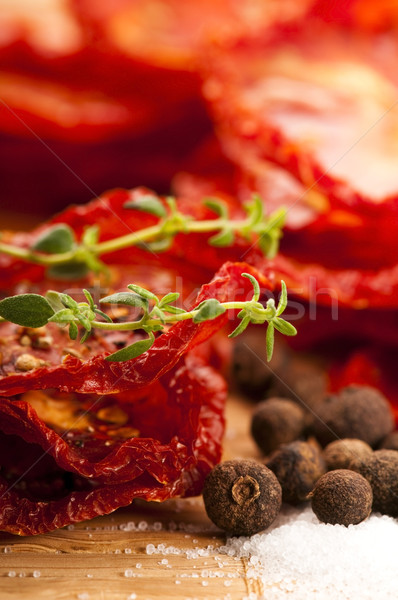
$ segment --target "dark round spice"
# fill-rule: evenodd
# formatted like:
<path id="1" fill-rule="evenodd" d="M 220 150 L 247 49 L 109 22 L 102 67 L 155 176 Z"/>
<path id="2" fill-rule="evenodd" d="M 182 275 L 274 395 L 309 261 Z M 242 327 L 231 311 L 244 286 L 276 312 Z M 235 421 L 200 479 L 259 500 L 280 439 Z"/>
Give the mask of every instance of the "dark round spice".
<path id="1" fill-rule="evenodd" d="M 313 510 L 319 520 L 325 523 L 345 525 L 358 524 L 367 518 L 371 512 L 373 497 L 371 485 L 362 475 L 353 471 L 345 469 L 338 469 L 325 474 L 319 479 L 310 495 Z"/>
<path id="2" fill-rule="evenodd" d="M 353 385 L 342 389 L 338 395 L 327 396 L 317 407 L 317 414 L 313 422 L 313 432 L 322 445 L 326 445 L 337 438 L 357 438 L 366 442 L 374 448 L 386 435 L 392 431 L 394 424 L 392 410 L 386 398 L 376 389 L 366 386 Z"/>
<path id="3" fill-rule="evenodd" d="M 377 450 L 356 469 L 360 473 L 369 481 L 373 491 L 373 510 L 394 517 L 398 517 L 398 451 L 386 449 Z"/>
<path id="4" fill-rule="evenodd" d="M 398 450 L 398 431 L 393 431 L 385 437 L 382 441 L 380 445 L 380 449 L 385 449 Z"/>
<path id="5" fill-rule="evenodd" d="M 344 438 L 346 439 L 336 440 L 327 445 L 324 450 L 323 455 L 328 470 L 343 469 L 351 469 L 356 470 L 356 466 L 360 466 L 363 461 L 373 453 L 372 449 L 367 443 L 362 440 L 356 439 Z"/>
<path id="6" fill-rule="evenodd" d="M 327 377 L 324 365 L 317 362 L 317 358 L 295 354 L 281 339 L 275 346 L 272 360 L 268 364 L 266 356 L 266 349 L 263 336 L 256 326 L 252 326 L 236 339 L 231 360 L 231 376 L 232 382 L 241 393 L 256 400 L 261 400 L 265 397 L 285 397 L 297 401 L 298 398 L 309 406 L 313 406 L 324 397 L 327 389 Z"/>
<path id="7" fill-rule="evenodd" d="M 327 391 L 328 382 L 325 367 L 321 364 L 317 362 L 317 358 L 313 356 L 306 356 L 302 354 L 293 354 L 290 359 L 286 367 L 282 370 L 276 370 L 275 376 L 269 389 L 268 396 L 278 396 L 290 398 L 295 401 L 299 400 L 312 409 L 323 399 Z"/>
<path id="8" fill-rule="evenodd" d="M 275 377 L 275 373 L 286 368 L 290 352 L 284 344 L 275 344 L 273 356 L 270 363 L 267 362 L 266 353 L 266 348 L 264 342 L 264 337 L 260 335 L 257 329 L 249 328 L 240 336 L 235 341 L 231 362 L 231 375 L 233 382 L 239 390 L 243 394 L 256 400 L 263 398 L 273 384 Z"/>
<path id="9" fill-rule="evenodd" d="M 311 443 L 300 441 L 296 441 L 282 446 L 272 454 L 266 464 L 275 474 L 282 487 L 282 497 L 284 502 L 293 504 L 297 504 L 305 500 L 319 478 L 326 471 L 326 467 L 321 453 L 315 445 Z"/>
<path id="10" fill-rule="evenodd" d="M 251 427 L 252 436 L 263 453 L 267 455 L 284 443 L 288 443 L 301 437 L 304 431 L 305 425 L 305 414 L 302 408 L 298 404 L 291 400 L 283 398 L 271 398 L 258 404 L 252 418 Z"/>
<path id="11" fill-rule="evenodd" d="M 241 535 L 250 536 L 269 527 L 278 514 L 281 506 L 282 494 L 280 485 L 276 477 L 267 467 L 253 460 L 230 460 L 218 465 L 210 472 L 205 481 L 203 492 L 204 505 L 208 516 L 220 528 L 233 535 Z"/>

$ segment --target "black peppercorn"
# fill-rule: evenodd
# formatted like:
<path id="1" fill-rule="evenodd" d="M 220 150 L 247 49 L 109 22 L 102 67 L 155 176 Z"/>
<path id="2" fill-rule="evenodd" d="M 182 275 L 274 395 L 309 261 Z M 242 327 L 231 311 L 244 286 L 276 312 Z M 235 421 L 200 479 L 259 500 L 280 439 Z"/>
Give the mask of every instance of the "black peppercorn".
<path id="1" fill-rule="evenodd" d="M 282 497 L 284 502 L 293 504 L 297 504 L 305 500 L 319 478 L 326 471 L 326 466 L 321 453 L 315 445 L 311 443 L 300 441 L 296 441 L 282 446 L 272 454 L 266 464 L 275 474 L 282 487 Z"/>
<path id="2" fill-rule="evenodd" d="M 298 404 L 291 400 L 283 398 L 271 398 L 258 404 L 252 418 L 251 427 L 251 432 L 254 439 L 261 450 L 266 455 L 274 450 L 284 443 L 288 443 L 296 440 L 302 436 L 305 426 L 305 415 L 304 411 Z"/>
<path id="3" fill-rule="evenodd" d="M 394 517 L 398 517 L 398 451 L 386 449 L 377 450 L 360 465 L 356 470 L 364 476 L 369 482 L 373 491 L 373 510 Z"/>
<path id="4" fill-rule="evenodd" d="M 363 440 L 346 438 L 340 440 L 336 440 L 327 445 L 324 449 L 323 454 L 326 464 L 328 470 L 343 469 L 351 469 L 356 470 L 356 466 L 361 464 L 366 458 L 370 456 L 373 452 L 372 448 Z"/>
<path id="5" fill-rule="evenodd" d="M 312 503 L 312 508 L 319 520 L 325 523 L 345 525 L 358 524 L 367 518 L 371 512 L 373 496 L 371 486 L 367 480 L 360 474 L 350 470 L 344 469 L 338 469 L 324 474 L 318 481 L 313 490 L 309 495 Z"/>
<path id="6" fill-rule="evenodd" d="M 203 492 L 203 498 L 207 515 L 220 528 L 233 535 L 242 535 L 249 536 L 265 529 L 273 522 L 280 510 L 282 494 L 280 485 L 276 477 L 267 467 L 253 460 L 230 460 L 218 465 L 210 472 L 205 481 Z"/>
<path id="7" fill-rule="evenodd" d="M 326 397 L 317 407 L 317 415 L 313 422 L 313 432 L 322 445 L 326 445 L 337 438 L 357 438 L 366 442 L 374 448 L 386 435 L 392 431 L 394 422 L 391 408 L 386 398 L 377 390 L 368 386 L 352 385 L 341 390 L 339 394 Z"/>

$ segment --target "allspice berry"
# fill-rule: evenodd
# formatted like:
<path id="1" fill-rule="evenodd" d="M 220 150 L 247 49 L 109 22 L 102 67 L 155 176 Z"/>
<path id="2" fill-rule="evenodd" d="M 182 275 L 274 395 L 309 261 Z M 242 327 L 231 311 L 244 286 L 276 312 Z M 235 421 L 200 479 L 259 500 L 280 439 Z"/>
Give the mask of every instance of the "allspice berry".
<path id="1" fill-rule="evenodd" d="M 291 400 L 283 398 L 271 398 L 258 404 L 252 418 L 251 427 L 251 433 L 255 441 L 264 454 L 267 455 L 284 443 L 288 443 L 296 440 L 302 436 L 305 426 L 305 415 L 304 411 L 298 404 Z"/>
<path id="2" fill-rule="evenodd" d="M 394 517 L 398 517 L 398 450 L 381 449 L 375 451 L 367 460 L 363 462 L 357 470 L 367 479 L 371 486 L 373 491 L 373 510 Z"/>
<path id="3" fill-rule="evenodd" d="M 324 474 L 318 481 L 313 490 L 309 495 L 312 503 L 312 508 L 319 520 L 325 523 L 345 525 L 358 524 L 367 518 L 371 514 L 373 497 L 371 485 L 362 475 L 353 471 L 345 469 L 338 469 Z"/>
<path id="4" fill-rule="evenodd" d="M 396 430 L 389 434 L 384 438 L 380 444 L 379 448 L 381 449 L 385 449 L 398 450 L 398 431 Z"/>
<path id="5" fill-rule="evenodd" d="M 313 488 L 316 482 L 326 471 L 326 466 L 321 453 L 314 444 L 302 441 L 296 441 L 291 443 L 283 445 L 272 454 L 266 464 L 275 474 L 282 487 L 282 497 L 284 502 L 292 504 L 297 504 L 307 499 L 308 494 Z"/>
<path id="6" fill-rule="evenodd" d="M 259 331 L 254 326 L 248 328 L 242 335 L 237 338 L 234 344 L 231 362 L 231 377 L 234 384 L 241 393 L 256 400 L 262 399 L 274 383 L 275 379 L 275 372 L 284 371 L 287 367 L 290 355 L 290 350 L 283 343 L 275 345 L 273 356 L 269 364 L 266 357 L 266 349 L 263 336 L 261 336 Z"/>
<path id="7" fill-rule="evenodd" d="M 368 386 L 352 385 L 341 390 L 338 395 L 329 395 L 317 406 L 317 415 L 313 422 L 313 431 L 320 443 L 324 446 L 338 438 L 357 438 L 366 442 L 374 448 L 386 435 L 392 431 L 394 424 L 392 411 L 389 403 L 385 397 L 377 390 Z"/>
<path id="8" fill-rule="evenodd" d="M 210 472 L 205 481 L 203 492 L 204 503 L 207 514 L 214 524 L 230 534 L 250 536 L 269 527 L 280 511 L 282 496 L 281 487 L 276 477 L 266 466 L 253 460 L 231 460 L 219 464 Z"/>
<path id="9" fill-rule="evenodd" d="M 372 455 L 373 451 L 371 447 L 367 443 L 362 440 L 356 439 L 346 438 L 333 441 L 324 448 L 323 455 L 328 470 L 343 469 L 350 469 L 357 470 L 356 467 L 361 465 L 362 462 Z"/>

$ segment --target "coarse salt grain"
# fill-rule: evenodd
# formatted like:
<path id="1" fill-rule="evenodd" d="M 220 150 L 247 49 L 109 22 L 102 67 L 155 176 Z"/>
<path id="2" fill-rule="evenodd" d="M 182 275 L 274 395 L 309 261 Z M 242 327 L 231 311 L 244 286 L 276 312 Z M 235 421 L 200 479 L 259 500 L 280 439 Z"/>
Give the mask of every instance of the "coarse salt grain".
<path id="1" fill-rule="evenodd" d="M 149 555 L 156 553 L 156 549 L 154 545 L 155 544 L 147 544 L 146 549 L 146 553 Z"/>
<path id="2" fill-rule="evenodd" d="M 248 559 L 247 577 L 263 581 L 266 600 L 285 600 L 287 592 L 294 594 L 294 600 L 329 600 L 332 596 L 342 600 L 383 598 L 383 600 L 396 600 L 398 585 L 398 555 L 395 550 L 398 544 L 398 521 L 390 517 L 374 514 L 367 520 L 358 525 L 344 526 L 319 523 L 310 507 L 303 510 L 286 507 L 271 527 L 264 533 L 250 537 L 231 538 L 218 551 L 232 557 Z M 260 600 L 255 593 L 252 599 Z"/>
<path id="3" fill-rule="evenodd" d="M 34 578 L 40 578 L 41 574 L 41 572 L 37 570 L 34 570 L 32 574 Z"/>

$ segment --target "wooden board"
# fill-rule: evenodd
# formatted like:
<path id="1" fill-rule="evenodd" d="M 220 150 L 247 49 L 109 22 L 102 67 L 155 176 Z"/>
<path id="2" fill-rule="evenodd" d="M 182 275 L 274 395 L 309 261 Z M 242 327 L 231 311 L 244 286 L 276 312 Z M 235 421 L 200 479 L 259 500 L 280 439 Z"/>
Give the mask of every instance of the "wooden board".
<path id="1" fill-rule="evenodd" d="M 262 593 L 260 582 L 246 579 L 246 562 L 220 554 L 215 550 L 226 541 L 224 535 L 215 529 L 206 516 L 201 498 L 194 498 L 155 503 L 136 502 L 132 507 L 119 510 L 110 515 L 44 535 L 29 538 L 0 533 L 0 600 L 48 599 L 55 600 L 149 600 L 172 598 L 178 600 L 199 599 L 218 600 L 235 600 L 247 597 L 250 592 Z M 227 428 L 225 444 L 225 457 L 258 457 L 255 446 L 248 433 L 252 406 L 241 400 L 230 397 L 227 408 Z M 178 549 L 181 554 L 147 554 L 147 544 L 152 544 L 157 548 L 159 544 Z"/>

